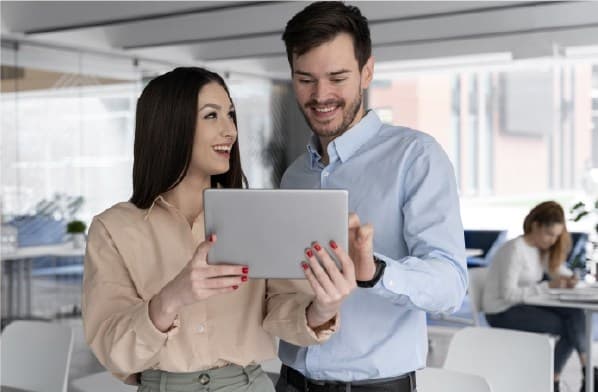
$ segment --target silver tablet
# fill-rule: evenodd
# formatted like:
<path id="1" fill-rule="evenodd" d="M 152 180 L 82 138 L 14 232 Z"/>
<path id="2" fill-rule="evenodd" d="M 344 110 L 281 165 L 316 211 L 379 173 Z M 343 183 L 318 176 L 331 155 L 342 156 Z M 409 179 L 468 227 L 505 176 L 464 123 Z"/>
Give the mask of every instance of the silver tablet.
<path id="1" fill-rule="evenodd" d="M 314 241 L 318 241 L 324 248 L 329 250 L 329 241 L 333 240 L 346 250 L 348 241 L 348 192 L 344 190 L 290 190 L 258 189 L 254 190 L 242 189 L 209 189 L 204 191 L 205 231 L 206 235 L 213 233 L 217 235 L 218 240 L 209 252 L 208 263 L 216 264 L 220 263 L 245 264 L 249 266 L 249 276 L 255 278 L 277 278 L 300 279 L 305 277 L 300 264 L 305 258 L 304 252 Z"/>

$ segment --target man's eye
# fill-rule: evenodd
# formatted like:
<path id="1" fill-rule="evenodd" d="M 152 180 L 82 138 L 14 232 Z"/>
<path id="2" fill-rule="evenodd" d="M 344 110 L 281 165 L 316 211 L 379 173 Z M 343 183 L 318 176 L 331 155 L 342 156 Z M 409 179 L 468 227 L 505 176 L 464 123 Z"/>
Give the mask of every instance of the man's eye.
<path id="1" fill-rule="evenodd" d="M 344 81 L 347 79 L 345 78 L 337 78 L 330 80 L 335 83 L 339 83 Z"/>
<path id="2" fill-rule="evenodd" d="M 314 83 L 313 82 L 313 80 L 307 79 L 299 79 L 299 83 L 304 84 Z"/>

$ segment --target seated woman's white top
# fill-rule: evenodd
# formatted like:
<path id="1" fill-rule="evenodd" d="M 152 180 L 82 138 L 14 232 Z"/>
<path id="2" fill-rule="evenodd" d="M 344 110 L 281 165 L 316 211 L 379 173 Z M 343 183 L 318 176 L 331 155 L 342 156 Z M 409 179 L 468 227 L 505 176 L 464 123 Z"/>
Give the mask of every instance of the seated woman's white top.
<path id="1" fill-rule="evenodd" d="M 483 292 L 482 310 L 490 314 L 503 312 L 512 306 L 523 303 L 525 299 L 548 290 L 548 281 L 540 282 L 547 267 L 547 257 L 542 257 L 539 249 L 526 243 L 522 235 L 505 243 L 496 253 L 489 267 Z"/>

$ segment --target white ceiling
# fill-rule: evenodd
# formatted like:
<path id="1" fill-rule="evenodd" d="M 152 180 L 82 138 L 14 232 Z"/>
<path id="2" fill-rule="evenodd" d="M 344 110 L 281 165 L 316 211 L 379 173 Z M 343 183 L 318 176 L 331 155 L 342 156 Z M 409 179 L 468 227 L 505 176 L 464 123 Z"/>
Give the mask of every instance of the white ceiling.
<path id="1" fill-rule="evenodd" d="M 0 1 L 3 40 L 23 40 L 31 43 L 42 42 L 60 46 L 114 53 L 175 64 L 201 64 L 221 70 L 237 71 L 281 78 L 288 77 L 288 67 L 281 35 L 287 20 L 309 3 L 301 2 L 171 1 Z M 549 56 L 568 47 L 598 45 L 598 2 L 549 2 L 427 1 L 385 2 L 354 2 L 369 19 L 375 55 L 378 62 L 434 58 L 488 53 L 509 52 L 515 58 Z"/>

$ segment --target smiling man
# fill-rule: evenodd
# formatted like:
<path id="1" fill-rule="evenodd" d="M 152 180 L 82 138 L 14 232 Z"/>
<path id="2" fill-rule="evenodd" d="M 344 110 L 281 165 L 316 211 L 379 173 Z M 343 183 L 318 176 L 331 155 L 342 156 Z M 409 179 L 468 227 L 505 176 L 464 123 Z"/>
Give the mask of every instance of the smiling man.
<path id="1" fill-rule="evenodd" d="M 306 152 L 289 167 L 282 180 L 282 188 L 340 188 L 349 190 L 349 207 L 365 222 L 372 223 L 374 232 L 373 248 L 365 252 L 357 234 L 350 232 L 350 254 L 356 265 L 356 277 L 360 288 L 354 291 L 341 306 L 339 331 L 324 344 L 302 348 L 281 340 L 279 354 L 283 364 L 276 391 L 369 391 L 415 392 L 415 370 L 425 367 L 427 352 L 426 312 L 452 312 L 460 306 L 467 287 L 464 242 L 456 183 L 452 167 L 444 151 L 432 137 L 416 130 L 383 124 L 374 112 L 365 110 L 362 96 L 372 81 L 374 66 L 368 22 L 358 8 L 338 2 L 318 2 L 308 6 L 289 21 L 283 34 L 298 104 L 313 133 Z"/>

